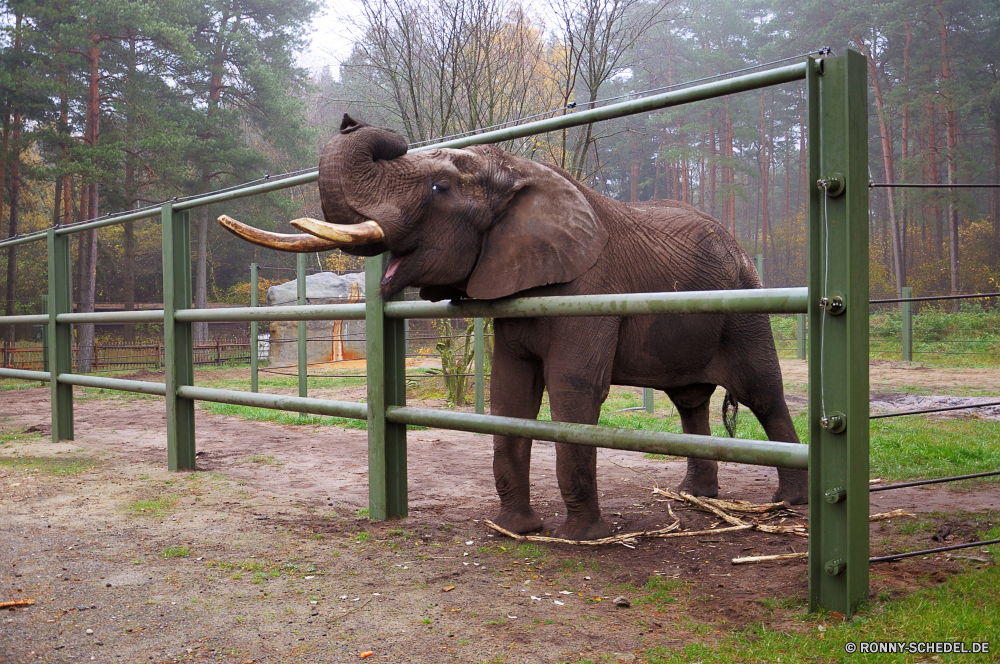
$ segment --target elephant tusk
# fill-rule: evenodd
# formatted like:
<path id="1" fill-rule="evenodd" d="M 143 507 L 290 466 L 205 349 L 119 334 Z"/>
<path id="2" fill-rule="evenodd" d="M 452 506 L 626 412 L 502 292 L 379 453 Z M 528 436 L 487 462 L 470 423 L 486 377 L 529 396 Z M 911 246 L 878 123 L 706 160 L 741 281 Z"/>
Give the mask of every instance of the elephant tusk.
<path id="1" fill-rule="evenodd" d="M 230 232 L 244 240 L 265 247 L 281 251 L 304 253 L 323 251 L 339 248 L 345 243 L 320 238 L 310 234 L 286 234 L 264 231 L 245 224 L 226 215 L 222 215 L 217 218 L 219 223 Z"/>
<path id="2" fill-rule="evenodd" d="M 292 226 L 318 237 L 344 245 L 362 245 L 377 242 L 384 238 L 384 232 L 376 221 L 369 220 L 356 224 L 334 224 L 311 218 L 301 218 L 290 221 Z"/>

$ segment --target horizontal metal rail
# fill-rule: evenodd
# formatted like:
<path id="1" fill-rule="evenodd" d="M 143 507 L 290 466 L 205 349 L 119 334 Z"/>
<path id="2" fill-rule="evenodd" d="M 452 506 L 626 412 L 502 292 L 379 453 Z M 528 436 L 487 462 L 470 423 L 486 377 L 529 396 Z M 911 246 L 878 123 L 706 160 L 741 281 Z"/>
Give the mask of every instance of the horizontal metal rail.
<path id="1" fill-rule="evenodd" d="M 1000 405 L 1000 401 L 995 401 L 971 405 L 942 407 L 936 408 L 906 411 L 901 411 L 883 414 L 874 415 L 870 415 L 868 419 L 879 419 L 921 414 L 962 410 L 967 410 Z M 967 353 L 970 354 L 979 354 L 977 353 Z"/>
<path id="2" fill-rule="evenodd" d="M 51 380 L 51 373 L 46 371 L 35 371 L 15 369 L 5 368 L 0 368 L 0 378 L 7 378 L 25 380 L 47 382 Z"/>
<path id="3" fill-rule="evenodd" d="M 70 323 L 74 324 L 93 323 L 162 323 L 164 319 L 164 310 L 141 310 L 139 311 L 102 312 L 63 313 L 56 316 L 57 323 Z"/>
<path id="4" fill-rule="evenodd" d="M 617 103 L 593 109 L 558 116 L 533 122 L 415 148 L 413 152 L 430 149 L 457 148 L 473 145 L 506 141 L 528 136 L 597 122 L 725 96 L 738 93 L 800 80 L 806 77 L 808 62 L 804 62 L 759 72 Z"/>
<path id="5" fill-rule="evenodd" d="M 1000 470 L 980 473 L 923 480 L 893 484 L 882 486 L 873 486 L 869 488 L 869 492 L 876 492 L 918 486 L 970 479 L 1000 475 Z"/>
<path id="6" fill-rule="evenodd" d="M 48 314 L 36 314 L 32 315 L 0 316 L 0 325 L 35 324 L 46 324 L 49 322 L 49 318 Z"/>
<path id="7" fill-rule="evenodd" d="M 274 395 L 189 386 L 178 386 L 176 394 L 183 398 L 220 403 L 280 410 L 365 420 L 369 417 L 367 404 L 282 395 Z"/>
<path id="8" fill-rule="evenodd" d="M 809 61 L 772 69 L 608 105 L 603 107 L 579 111 L 532 122 L 414 148 L 411 152 L 445 148 L 457 148 L 506 141 L 546 132 L 555 131 L 645 112 L 701 101 L 805 79 Z M 206 194 L 175 202 L 173 210 L 183 210 L 237 199 L 315 182 L 318 178 L 318 168 L 301 174 L 222 192 Z M 57 228 L 56 234 L 61 235 L 159 216 L 160 209 L 147 209 Z M 0 247 L 12 246 L 46 238 L 45 232 L 0 241 Z"/>
<path id="9" fill-rule="evenodd" d="M 906 558 L 974 547 L 991 545 L 1000 543 L 1000 539 L 989 540 L 955 545 L 950 546 L 889 555 L 870 558 L 868 563 L 891 562 Z"/>
<path id="10" fill-rule="evenodd" d="M 872 304 L 891 303 L 927 301 L 963 299 L 971 299 L 997 297 L 1000 295 L 997 291 L 992 293 L 965 294 L 955 295 L 949 295 L 929 296 L 905 298 L 879 299 L 868 301 Z"/>
<path id="11" fill-rule="evenodd" d="M 681 456 L 759 465 L 804 469 L 808 468 L 808 445 L 787 443 L 624 429 L 593 425 L 544 421 L 407 407 L 390 407 L 386 410 L 386 419 L 391 422 L 496 435 L 509 435 L 534 439 L 624 450 Z"/>
<path id="12" fill-rule="evenodd" d="M 511 318 L 526 317 L 613 316 L 686 314 L 803 313 L 807 311 L 808 288 L 796 288 L 726 290 L 536 297 L 494 301 L 467 300 L 434 302 L 407 301 L 401 302 L 385 302 L 385 315 L 389 318 L 450 318 L 483 317 Z"/>
<path id="13" fill-rule="evenodd" d="M 166 395 L 166 386 L 162 383 L 93 376 L 67 373 L 57 375 L 57 382 L 77 386 L 105 389 L 162 396 Z"/>
<path id="14" fill-rule="evenodd" d="M 365 303 L 352 303 L 350 304 L 294 305 L 266 307 L 242 307 L 211 309 L 184 309 L 175 312 L 175 320 L 183 322 L 246 321 L 349 320 L 365 320 Z"/>

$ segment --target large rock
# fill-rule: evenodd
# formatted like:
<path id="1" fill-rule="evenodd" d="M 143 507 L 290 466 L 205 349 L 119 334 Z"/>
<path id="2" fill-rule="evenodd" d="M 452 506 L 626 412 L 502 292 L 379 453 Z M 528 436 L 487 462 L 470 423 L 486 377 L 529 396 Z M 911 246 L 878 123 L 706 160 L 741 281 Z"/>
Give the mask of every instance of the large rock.
<path id="1" fill-rule="evenodd" d="M 363 320 L 335 321 L 307 321 L 307 360 L 309 364 L 365 358 L 366 354 L 365 347 L 365 324 Z M 308 304 L 334 304 L 363 302 L 365 289 L 364 273 L 351 273 L 344 275 L 324 272 L 306 276 L 306 298 Z M 297 366 L 298 323 L 294 321 L 274 321 L 270 325 L 269 363 L 270 367 Z M 297 303 L 297 280 L 269 287 L 266 300 L 268 306 L 293 305 Z"/>
<path id="2" fill-rule="evenodd" d="M 307 304 L 328 304 L 364 301 L 365 289 L 365 276 L 363 272 L 340 275 L 328 272 L 322 272 L 306 276 L 306 290 Z M 292 305 L 297 304 L 297 280 L 293 280 L 270 287 L 266 297 L 267 306 Z"/>

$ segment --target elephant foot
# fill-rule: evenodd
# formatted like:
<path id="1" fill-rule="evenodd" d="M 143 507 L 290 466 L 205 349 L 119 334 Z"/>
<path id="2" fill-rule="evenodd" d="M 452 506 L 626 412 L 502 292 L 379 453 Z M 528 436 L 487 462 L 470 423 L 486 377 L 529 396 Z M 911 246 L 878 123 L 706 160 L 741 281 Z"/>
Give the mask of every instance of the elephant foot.
<path id="1" fill-rule="evenodd" d="M 530 507 L 525 510 L 515 510 L 502 507 L 499 513 L 493 520 L 494 523 L 507 530 L 516 534 L 522 535 L 538 531 L 543 527 L 543 522 L 539 515 Z"/>
<path id="2" fill-rule="evenodd" d="M 562 525 L 557 528 L 553 534 L 556 537 L 571 540 L 592 540 L 612 536 L 612 530 L 604 520 L 599 517 L 594 518 L 576 517 L 570 516 Z"/>
<path id="3" fill-rule="evenodd" d="M 778 488 L 772 499 L 774 503 L 785 501 L 792 505 L 808 503 L 808 475 L 806 470 L 793 470 L 779 469 L 779 479 Z"/>
<path id="4" fill-rule="evenodd" d="M 686 493 L 696 497 L 701 497 L 716 498 L 719 493 L 719 488 L 717 480 L 706 480 L 688 475 L 684 480 L 678 489 L 678 493 Z"/>

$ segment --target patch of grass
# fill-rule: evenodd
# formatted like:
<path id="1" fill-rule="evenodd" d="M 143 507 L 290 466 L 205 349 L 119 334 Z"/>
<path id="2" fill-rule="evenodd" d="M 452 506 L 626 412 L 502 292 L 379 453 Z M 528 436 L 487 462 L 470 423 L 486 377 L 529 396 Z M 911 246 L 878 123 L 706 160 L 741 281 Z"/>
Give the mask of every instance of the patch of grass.
<path id="1" fill-rule="evenodd" d="M 550 552 L 547 548 L 539 544 L 531 543 L 519 543 L 508 548 L 507 555 L 519 558 L 529 558 L 534 562 L 540 563 L 545 561 Z"/>
<path id="2" fill-rule="evenodd" d="M 920 416 L 871 420 L 871 474 L 890 481 L 978 473 L 1000 468 L 1000 422 L 967 418 L 935 418 Z M 973 481 L 997 483 L 1000 478 L 994 477 Z"/>
<path id="3" fill-rule="evenodd" d="M 202 409 L 212 413 L 254 421 L 264 421 L 296 426 L 304 425 L 313 426 L 339 426 L 345 428 L 367 430 L 367 422 L 363 420 L 325 416 L 308 415 L 302 416 L 298 413 L 292 413 L 284 411 L 236 405 L 204 402 L 199 405 Z"/>
<path id="4" fill-rule="evenodd" d="M 498 620 L 489 620 L 485 622 L 486 627 L 487 626 L 503 626 L 507 623 L 504 620 L 500 619 Z"/>
<path id="5" fill-rule="evenodd" d="M 859 658 L 867 663 L 910 661 L 930 661 L 926 655 L 845 655 L 845 644 L 875 641 L 983 641 L 995 641 L 1000 620 L 1000 605 L 994 600 L 1000 591 L 1000 567 L 986 566 L 980 570 L 967 572 L 953 577 L 939 586 L 918 591 L 902 599 L 872 606 L 862 611 L 850 622 L 827 621 L 820 616 L 809 618 L 807 631 L 785 631 L 770 629 L 759 624 L 745 630 L 734 630 L 712 645 L 693 643 L 680 650 L 654 648 L 646 652 L 646 660 L 652 664 L 678 664 L 696 661 L 705 663 L 780 662 L 788 664 L 811 662 L 844 662 Z M 971 662 L 986 661 L 982 655 L 947 655 L 948 662 Z M 822 623 L 826 629 L 820 633 L 817 623 Z M 1000 529 L 994 529 L 990 536 L 995 538 Z"/>
<path id="6" fill-rule="evenodd" d="M 348 387 L 359 387 L 366 385 L 365 370 L 337 370 L 337 373 L 349 373 L 356 371 L 359 375 L 355 377 L 331 377 L 320 374 L 315 375 L 311 368 L 309 383 L 310 389 L 334 389 Z M 297 389 L 298 384 L 296 374 L 291 376 L 262 373 L 259 376 L 259 386 L 264 389 Z M 233 378 L 229 379 L 209 380 L 200 381 L 199 384 L 218 389 L 243 390 L 249 390 L 249 378 Z M 217 370 L 211 367 L 198 368 L 199 373 Z"/>
<path id="7" fill-rule="evenodd" d="M 369 516 L 369 508 L 361 508 L 355 511 L 355 517 L 362 518 Z"/>
<path id="8" fill-rule="evenodd" d="M 355 535 L 355 541 L 360 542 L 367 542 L 371 540 L 370 534 L 366 531 L 361 531 Z"/>
<path id="9" fill-rule="evenodd" d="M 139 400 L 164 400 L 162 396 L 130 392 L 100 388 L 77 388 L 74 392 L 74 402 L 85 402 L 89 401 L 111 399 L 128 402 Z M 93 375 L 101 376 L 101 372 Z"/>
<path id="10" fill-rule="evenodd" d="M 181 545 L 183 546 L 172 547 L 168 547 L 162 552 L 161 557 L 166 558 L 185 557 L 189 557 L 193 551 L 187 546 Z"/>
<path id="11" fill-rule="evenodd" d="M 12 443 L 18 443 L 23 444 L 40 441 L 42 437 L 40 434 L 32 432 L 0 432 L 0 443 L 6 446 Z"/>
<path id="12" fill-rule="evenodd" d="M 128 505 L 127 510 L 133 513 L 142 515 L 161 517 L 174 507 L 179 498 L 177 494 L 167 494 L 154 498 L 134 501 Z"/>
<path id="13" fill-rule="evenodd" d="M 69 475 L 78 474 L 98 467 L 98 462 L 92 458 L 75 456 L 42 457 L 24 456 L 15 456 L 13 457 L 0 457 L 0 466 L 30 472 L 41 472 L 54 475 Z"/>
<path id="14" fill-rule="evenodd" d="M 635 599 L 634 604 L 639 605 L 646 604 L 656 606 L 678 602 L 674 596 L 678 590 L 685 586 L 685 582 L 663 579 L 662 577 L 654 576 L 649 578 L 642 590 L 644 594 L 641 595 Z"/>
<path id="15" fill-rule="evenodd" d="M 244 461 L 247 463 L 252 463 L 260 465 L 268 465 L 279 466 L 284 465 L 282 461 L 278 460 L 272 455 L 257 454 L 249 457 Z"/>

